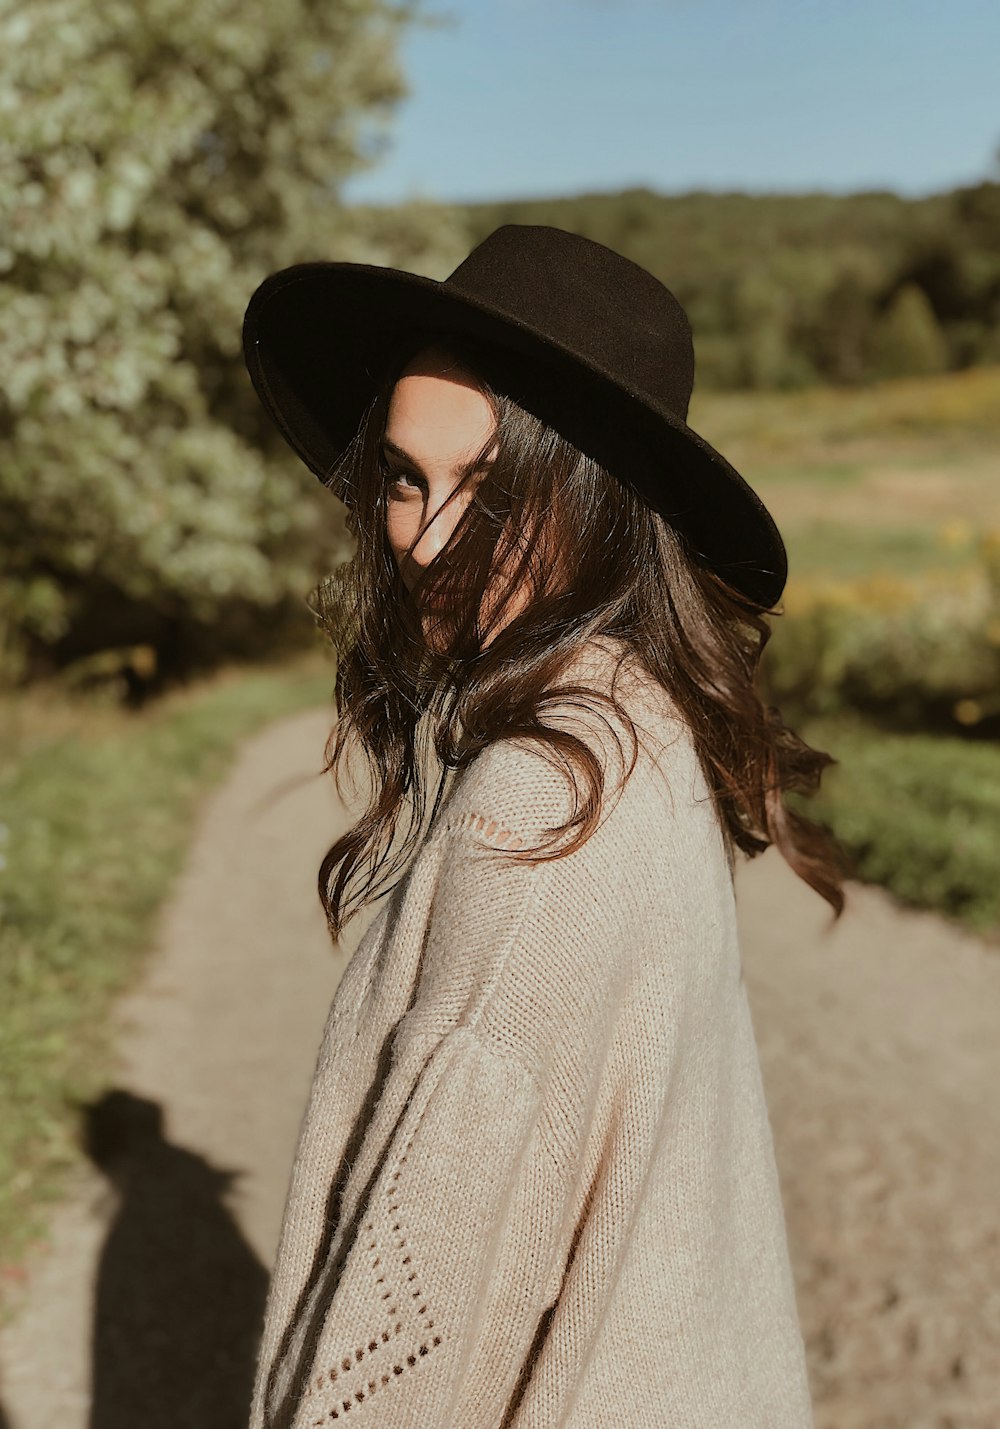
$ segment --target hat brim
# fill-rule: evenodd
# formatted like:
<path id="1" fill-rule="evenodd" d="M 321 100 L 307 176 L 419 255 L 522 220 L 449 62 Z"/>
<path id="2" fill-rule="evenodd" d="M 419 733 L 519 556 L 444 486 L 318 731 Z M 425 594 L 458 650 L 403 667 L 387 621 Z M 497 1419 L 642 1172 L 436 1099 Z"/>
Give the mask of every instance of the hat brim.
<path id="1" fill-rule="evenodd" d="M 410 336 L 423 332 L 479 338 L 519 359 L 525 373 L 517 398 L 578 446 L 620 476 L 625 473 L 651 505 L 684 532 L 693 549 L 734 586 L 767 609 L 779 600 L 788 575 L 785 545 L 765 505 L 737 470 L 686 422 L 520 319 L 421 275 L 379 266 L 334 262 L 296 264 L 268 276 L 251 296 L 243 323 L 243 354 L 254 389 L 281 434 L 309 469 L 325 482 L 353 438 L 392 352 Z"/>

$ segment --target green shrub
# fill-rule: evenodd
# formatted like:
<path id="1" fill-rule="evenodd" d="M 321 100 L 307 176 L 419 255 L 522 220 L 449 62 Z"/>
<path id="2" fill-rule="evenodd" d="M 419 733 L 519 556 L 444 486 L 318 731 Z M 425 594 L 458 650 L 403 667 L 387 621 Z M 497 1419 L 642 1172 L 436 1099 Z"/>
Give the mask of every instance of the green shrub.
<path id="1" fill-rule="evenodd" d="M 855 580 L 790 584 L 762 664 L 762 683 L 771 701 L 797 717 L 855 711 L 878 717 L 903 729 L 980 727 L 985 733 L 1000 716 L 1000 544 L 997 533 L 989 533 L 978 541 L 978 563 L 964 571 L 924 572 L 917 580 L 883 574 Z"/>
<path id="2" fill-rule="evenodd" d="M 790 804 L 830 827 L 855 861 L 857 878 L 883 886 L 909 904 L 955 917 L 976 932 L 1000 939 L 1000 756 L 995 744 L 919 734 L 893 734 L 876 730 L 857 719 L 806 720 L 796 728 L 813 747 L 829 751 L 840 763 L 825 771 L 819 793 L 808 799 L 792 794 Z"/>

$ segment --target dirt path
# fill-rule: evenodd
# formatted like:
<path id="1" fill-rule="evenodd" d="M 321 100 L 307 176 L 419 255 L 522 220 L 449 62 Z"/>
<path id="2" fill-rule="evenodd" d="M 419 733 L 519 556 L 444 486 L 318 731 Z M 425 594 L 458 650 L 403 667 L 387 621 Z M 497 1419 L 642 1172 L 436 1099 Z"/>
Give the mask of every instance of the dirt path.
<path id="1" fill-rule="evenodd" d="M 93 1117 L 95 1167 L 78 1176 L 53 1222 L 50 1244 L 35 1257 L 15 1316 L 0 1334 L 0 1429 L 243 1429 L 252 1355 L 298 1125 L 327 1004 L 363 923 L 339 954 L 330 949 L 313 885 L 319 858 L 349 819 L 328 781 L 313 780 L 261 806 L 286 781 L 318 769 L 328 716 L 320 711 L 281 722 L 247 744 L 226 786 L 209 800 L 142 984 L 117 1010 L 121 1092 Z M 819 1429 L 998 1429 L 1000 1411 L 1000 953 L 933 916 L 905 911 L 880 891 L 851 884 L 842 924 L 828 935 L 827 908 L 771 850 L 752 864 L 738 863 L 737 887 L 746 974 L 770 1105 Z"/>

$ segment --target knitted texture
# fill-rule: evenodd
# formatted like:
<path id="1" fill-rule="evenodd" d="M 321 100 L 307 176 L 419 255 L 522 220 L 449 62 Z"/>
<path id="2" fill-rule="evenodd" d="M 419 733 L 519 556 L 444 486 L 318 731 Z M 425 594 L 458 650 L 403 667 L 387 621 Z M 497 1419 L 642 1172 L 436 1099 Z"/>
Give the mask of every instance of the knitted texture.
<path id="1" fill-rule="evenodd" d="M 331 1006 L 301 1132 L 267 1305 L 250 1429 L 317 1429 L 342 1422 L 385 1429 L 594 1429 L 807 1429 L 813 1422 L 773 1144 L 738 945 L 731 860 L 687 726 L 662 692 L 634 680 L 623 698 L 642 739 L 637 767 L 624 785 L 609 725 L 632 755 L 625 725 L 558 708 L 545 719 L 587 736 L 608 777 L 602 825 L 576 854 L 539 865 L 510 863 L 503 851 L 531 846 L 572 812 L 571 786 L 531 742 L 510 739 L 491 746 L 458 776 L 414 858 L 367 931 L 344 972 Z M 579 667 L 599 689 L 609 646 L 591 643 Z"/>

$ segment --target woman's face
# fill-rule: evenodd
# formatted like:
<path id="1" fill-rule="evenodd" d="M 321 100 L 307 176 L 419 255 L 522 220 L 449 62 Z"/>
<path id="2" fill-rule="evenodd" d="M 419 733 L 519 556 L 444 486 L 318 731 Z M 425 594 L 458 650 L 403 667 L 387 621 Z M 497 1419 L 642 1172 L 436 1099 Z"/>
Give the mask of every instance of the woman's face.
<path id="1" fill-rule="evenodd" d="M 471 468 L 494 429 L 493 412 L 475 377 L 442 347 L 430 347 L 417 354 L 402 372 L 391 396 L 382 443 L 382 457 L 387 476 L 387 536 L 404 583 L 411 591 L 418 576 L 443 548 L 471 498 L 472 490 L 485 468 Z M 426 633 L 434 626 L 434 608 L 427 608 L 421 613 Z M 445 504 L 466 473 L 472 471 L 470 480 L 449 504 Z M 487 453 L 487 466 L 495 455 L 495 444 Z M 410 544 L 416 540 L 413 552 L 407 555 Z"/>

